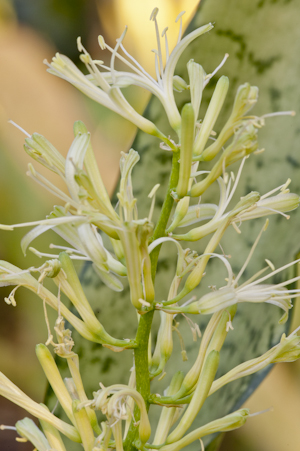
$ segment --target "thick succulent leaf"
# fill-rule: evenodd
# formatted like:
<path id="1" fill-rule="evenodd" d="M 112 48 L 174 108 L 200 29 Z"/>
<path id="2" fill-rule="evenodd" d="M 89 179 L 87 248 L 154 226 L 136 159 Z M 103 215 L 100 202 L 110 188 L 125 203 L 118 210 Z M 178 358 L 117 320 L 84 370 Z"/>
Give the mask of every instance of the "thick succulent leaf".
<path id="1" fill-rule="evenodd" d="M 272 111 L 296 109 L 300 103 L 300 92 L 298 83 L 300 30 L 298 26 L 298 16 L 300 0 L 258 0 L 251 2 L 247 0 L 221 2 L 217 0 L 204 0 L 201 4 L 191 25 L 190 30 L 211 21 L 215 23 L 215 29 L 192 44 L 177 66 L 176 73 L 187 80 L 186 62 L 192 58 L 202 65 L 209 74 L 220 62 L 227 51 L 231 56 L 220 74 L 228 75 L 231 82 L 228 98 L 215 128 L 218 132 L 229 114 L 237 87 L 247 81 L 260 88 L 260 97 L 255 113 L 259 115 Z M 256 189 L 262 194 L 283 183 L 290 176 L 293 182 L 291 186 L 293 192 L 300 192 L 299 172 L 300 160 L 297 135 L 300 129 L 297 118 L 281 117 L 267 120 L 267 125 L 260 133 L 260 147 L 266 147 L 265 153 L 252 157 L 247 161 L 236 198 Z M 230 331 L 221 354 L 219 376 L 240 363 L 263 353 L 278 342 L 287 325 L 278 325 L 281 314 L 278 308 L 270 305 L 251 305 L 239 305 L 234 322 L 234 330 Z M 141 161 L 133 173 L 133 184 L 138 201 L 139 217 L 147 216 L 151 201 L 145 199 L 156 182 L 162 184 L 158 190 L 154 218 L 158 214 L 166 189 L 170 167 L 170 154 L 160 149 L 156 140 L 139 132 L 132 147 L 141 154 Z M 128 286 L 120 294 L 112 292 L 100 282 L 90 266 L 85 266 L 82 276 L 82 281 L 88 297 L 102 323 L 107 325 L 109 333 L 121 338 L 134 336 L 136 326 L 134 310 L 130 307 Z M 129 350 L 116 354 L 98 345 L 88 343 L 73 333 L 81 361 L 81 368 L 89 397 L 100 381 L 105 384 L 127 382 L 132 362 L 132 356 Z M 292 213 L 289 222 L 281 216 L 270 218 L 270 224 L 245 273 L 246 278 L 262 267 L 265 258 L 270 259 L 277 267 L 292 260 L 299 248 L 298 229 L 300 210 Z M 197 426 L 224 415 L 240 406 L 265 376 L 267 369 L 259 374 L 232 383 L 208 399 L 196 421 Z M 222 241 L 225 253 L 232 255 L 231 263 L 235 272 L 239 271 L 263 223 L 258 220 L 242 224 L 240 236 L 233 230 L 228 231 Z M 156 284 L 159 299 L 165 299 L 170 281 L 174 272 L 176 252 L 172 243 L 165 243 L 160 254 Z M 187 371 L 196 357 L 199 344 L 192 341 L 192 335 L 187 322 L 179 319 L 181 333 L 184 339 L 189 360 L 181 364 L 183 371 Z M 160 392 L 167 387 L 173 372 L 179 368 L 180 354 L 179 340 L 175 337 L 175 351 L 166 368 L 167 375 L 162 381 L 153 383 L 153 393 Z M 208 285 L 221 285 L 224 281 L 225 274 L 220 263 L 214 261 L 209 264 L 204 284 L 197 290 L 197 295 L 206 291 Z M 167 121 L 158 101 L 152 98 L 145 116 L 156 123 L 161 130 L 167 130 Z M 215 77 L 206 88 L 200 113 L 202 117 L 217 79 Z M 211 186 L 204 201 L 218 203 L 218 191 Z M 150 412 L 154 418 L 159 412 L 159 408 L 153 407 Z M 206 318 L 199 320 L 202 331 L 206 322 Z M 195 443 L 189 449 L 199 449 L 199 444 Z M 158 318 L 154 325 L 153 337 L 157 328 Z M 197 251 L 204 247 L 197 245 Z"/>

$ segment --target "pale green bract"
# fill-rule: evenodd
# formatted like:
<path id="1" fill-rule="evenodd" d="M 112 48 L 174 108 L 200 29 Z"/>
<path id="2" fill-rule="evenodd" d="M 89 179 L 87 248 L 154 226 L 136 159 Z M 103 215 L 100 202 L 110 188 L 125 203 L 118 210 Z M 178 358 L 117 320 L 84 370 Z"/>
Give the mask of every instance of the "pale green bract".
<path id="1" fill-rule="evenodd" d="M 175 73 L 177 61 L 192 41 L 212 29 L 212 24 L 202 26 L 181 39 L 181 22 L 178 43 L 169 55 L 165 29 L 167 62 L 163 68 L 160 37 L 155 8 L 150 18 L 154 22 L 157 39 L 155 58 L 157 80 L 153 79 L 127 52 L 123 45 L 124 31 L 113 50 L 99 36 L 99 46 L 112 52 L 110 68 L 92 58 L 78 39 L 78 47 L 89 73 L 85 75 L 65 56 L 57 54 L 49 66 L 49 72 L 65 79 L 94 100 L 116 112 L 156 139 L 155 145 L 162 156 L 167 151 L 173 156 L 167 191 L 158 216 L 159 179 L 149 189 L 148 200 L 136 194 L 140 181 L 135 182 L 139 169 L 140 154 L 133 149 L 120 157 L 120 182 L 115 203 L 110 200 L 98 170 L 89 132 L 81 121 L 74 124 L 74 139 L 65 160 L 47 139 L 35 133 L 25 139 L 25 150 L 36 161 L 60 176 L 66 184 L 68 195 L 51 183 L 30 164 L 28 175 L 59 198 L 64 204 L 55 207 L 48 217 L 40 221 L 0 227 L 9 230 L 19 227 L 35 226 L 21 241 L 23 253 L 28 249 L 48 260 L 39 267 L 22 270 L 5 261 L 0 261 L 0 286 L 15 286 L 5 302 L 16 307 L 15 293 L 18 287 L 23 286 L 36 293 L 44 305 L 48 341 L 36 346 L 36 353 L 50 386 L 67 420 L 32 400 L 4 375 L 0 373 L 0 394 L 20 406 L 40 420 L 41 430 L 28 417 L 15 424 L 18 434 L 32 443 L 38 451 L 75 449 L 75 443 L 80 443 L 85 451 L 160 449 L 164 451 L 178 451 L 200 441 L 203 447 L 202 438 L 241 427 L 250 415 L 248 409 L 233 408 L 235 399 L 218 415 L 201 417 L 209 404 L 211 395 L 234 381 L 250 376 L 274 363 L 295 361 L 300 355 L 300 339 L 295 331 L 287 336 L 281 326 L 287 321 L 292 299 L 299 295 L 300 290 L 286 287 L 300 279 L 294 275 L 284 282 L 272 283 L 266 280 L 299 263 L 298 259 L 277 269 L 267 258 L 264 269 L 257 269 L 248 280 L 242 280 L 269 220 L 263 226 L 238 271 L 221 246 L 230 247 L 225 234 L 228 229 L 240 234 L 246 221 L 276 215 L 286 220 L 299 204 L 299 196 L 289 191 L 290 179 L 264 194 L 249 189 L 237 200 L 236 195 L 245 173 L 248 158 L 256 158 L 259 153 L 258 134 L 269 114 L 259 116 L 248 114 L 258 100 L 258 88 L 244 82 L 237 90 L 233 106 L 226 123 L 215 138 L 215 124 L 222 110 L 229 87 L 228 78 L 222 75 L 217 83 L 204 117 L 199 119 L 203 93 L 210 80 L 226 61 L 228 54 L 209 76 L 193 58 L 187 62 L 187 80 Z M 222 360 L 229 339 L 233 344 L 236 330 L 244 322 L 238 304 L 247 304 L 253 310 L 259 303 L 266 313 L 275 306 L 284 310 L 284 315 L 270 314 L 270 325 L 277 318 L 279 326 L 264 352 L 228 369 Z M 78 333 L 75 343 L 92 343 L 96 359 L 101 344 L 101 356 L 123 351 L 113 377 L 106 387 L 100 371 L 91 392 L 85 378 L 90 366 L 75 351 L 73 337 Z M 121 89 L 130 85 L 142 86 L 156 96 L 174 133 L 170 138 L 168 129 L 136 112 L 126 99 Z M 45 254 L 29 247 L 34 239 L 51 228 L 68 243 L 63 247 L 50 245 L 62 252 Z M 167 263 L 174 259 L 166 274 L 160 268 L 159 251 L 165 252 L 172 245 L 177 254 L 169 253 Z M 103 282 L 95 305 L 93 280 L 86 286 L 86 274 Z M 47 315 L 47 304 L 59 313 L 54 326 L 55 340 Z M 178 348 L 173 332 L 179 335 L 182 360 L 192 359 L 192 365 L 179 367 Z M 71 260 L 80 260 L 86 263 L 81 283 Z M 218 277 L 211 283 L 215 264 L 224 267 L 225 283 Z M 174 91 L 189 97 L 180 111 L 175 100 Z M 57 288 L 57 295 L 43 286 L 45 277 L 52 278 Z M 116 57 L 127 64 L 131 72 L 118 71 L 115 67 Z M 204 198 L 213 186 L 218 189 L 218 201 Z M 196 250 L 185 247 L 185 241 L 200 242 Z M 191 331 L 196 344 L 188 345 L 186 329 Z M 152 415 L 153 405 L 160 406 L 160 416 Z M 68 370 L 67 379 L 60 367 L 63 360 Z M 176 233 L 176 228 L 190 227 L 186 233 Z M 55 361 L 48 347 L 52 348 L 61 360 Z M 61 292 L 70 300 L 71 307 L 61 299 Z M 149 166 L 147 170 L 152 176 L 151 157 L 148 152 Z M 101 411 L 104 419 L 100 424 L 96 411 Z M 64 444 L 61 434 L 74 442 Z M 130 322 L 122 312 L 133 314 Z M 122 331 L 115 326 L 121 317 Z M 158 333 L 153 344 L 151 330 Z M 281 338 L 277 345 L 272 342 L 279 334 Z M 128 371 L 123 371 L 124 354 L 126 362 Z M 118 292 L 122 292 L 123 299 L 116 298 Z M 158 315 L 160 319 L 159 327 L 155 322 Z M 294 115 L 284 111 L 281 115 Z M 187 320 L 185 325 L 179 316 Z"/>

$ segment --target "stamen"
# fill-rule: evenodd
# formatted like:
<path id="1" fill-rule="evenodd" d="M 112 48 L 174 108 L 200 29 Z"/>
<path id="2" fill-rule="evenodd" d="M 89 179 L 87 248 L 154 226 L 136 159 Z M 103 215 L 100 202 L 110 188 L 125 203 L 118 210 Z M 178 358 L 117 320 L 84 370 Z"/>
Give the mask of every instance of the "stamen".
<path id="1" fill-rule="evenodd" d="M 205 451 L 204 443 L 203 442 L 201 438 L 199 439 L 201 447 L 201 451 Z"/>
<path id="2" fill-rule="evenodd" d="M 148 217 L 148 218 L 151 222 L 154 209 L 155 204 L 156 192 L 160 186 L 160 184 L 156 184 L 152 189 L 148 196 L 148 198 L 152 199 L 152 200 Z"/>
<path id="3" fill-rule="evenodd" d="M 168 27 L 166 27 L 163 31 L 161 35 L 163 37 L 165 37 L 165 43 L 166 57 L 166 61 L 168 61 L 169 57 L 169 48 L 167 36 Z"/>
<path id="4" fill-rule="evenodd" d="M 49 344 L 53 344 L 55 347 L 55 343 L 53 341 L 53 336 L 51 332 L 51 329 L 47 312 L 46 302 L 44 298 L 43 301 L 43 306 L 44 314 L 47 330 L 48 336 L 47 340 L 45 344 L 47 347 Z"/>
<path id="5" fill-rule="evenodd" d="M 121 44 L 126 34 L 128 28 L 126 25 L 125 29 L 120 37 L 120 38 L 117 39 L 117 43 L 115 47 L 114 48 L 111 59 L 110 64 L 112 78 L 112 82 L 115 83 L 116 79 L 115 75 L 115 71 L 114 66 L 116 55 Z"/>
<path id="6" fill-rule="evenodd" d="M 147 73 L 145 69 L 127 52 L 122 43 L 121 43 L 120 47 L 127 57 L 132 60 L 137 67 L 134 66 L 121 55 L 117 52 L 116 57 L 130 68 L 139 75 L 143 77 L 143 75 L 150 79 L 153 83 L 157 84 L 157 81 Z M 109 46 L 110 45 L 105 44 L 105 49 L 109 50 L 112 54 L 114 50 L 114 49 Z M 110 67 L 102 66 L 109 71 L 110 71 Z M 136 68 L 138 67 L 139 69 Z"/>
<path id="7" fill-rule="evenodd" d="M 84 52 L 85 56 L 81 55 L 81 59 L 90 73 L 96 80 L 103 91 L 106 92 L 110 89 L 110 86 L 105 79 L 101 73 L 98 69 L 90 55 L 82 44 L 80 39 L 82 38 L 78 37 L 77 42 L 78 49 L 80 52 Z"/>
<path id="8" fill-rule="evenodd" d="M 179 338 L 181 349 L 182 359 L 183 361 L 187 361 L 188 360 L 185 348 L 184 341 L 182 335 L 178 329 L 178 327 L 179 323 L 176 323 L 176 325 L 172 327 L 172 330 L 176 332 Z"/>
<path id="9" fill-rule="evenodd" d="M 283 282 L 276 284 L 276 288 L 280 288 L 290 284 L 299 280 L 300 278 L 300 276 L 297 276 L 293 278 Z M 298 289 L 292 289 L 287 291 L 290 293 L 298 292 L 300 290 Z M 261 291 L 266 291 L 270 288 L 266 287 L 265 288 L 261 288 Z M 269 273 L 268 278 L 270 275 Z M 274 289 L 273 291 L 275 292 Z M 278 292 L 281 293 L 283 292 Z"/>
<path id="10" fill-rule="evenodd" d="M 101 50 L 105 50 L 106 48 L 106 44 L 103 36 L 101 35 L 99 35 L 98 38 L 98 43 L 101 49 Z"/>
<path id="11" fill-rule="evenodd" d="M 148 20 L 152 21 L 150 20 L 154 21 L 159 11 L 159 9 L 160 8 L 156 7 L 152 10 L 150 17 L 151 18 Z"/>
<path id="12" fill-rule="evenodd" d="M 58 398 L 51 412 L 53 415 L 54 413 L 57 408 L 59 404 L 59 401 Z"/>
<path id="13" fill-rule="evenodd" d="M 269 222 L 269 220 L 267 219 L 257 237 L 249 253 L 247 258 L 242 267 L 235 280 L 235 285 L 237 286 L 238 281 L 244 272 L 254 252 L 261 237 L 263 232 L 267 229 Z"/>
<path id="14" fill-rule="evenodd" d="M 150 303 L 143 299 L 139 298 L 139 302 L 143 305 L 144 305 L 148 307 L 152 306 L 151 305 Z"/>
<path id="15" fill-rule="evenodd" d="M 32 252 L 37 256 L 41 258 L 44 257 L 50 258 L 54 258 L 58 259 L 59 257 L 59 255 L 55 254 L 45 253 L 41 252 L 36 249 L 32 247 L 29 247 L 29 250 Z M 87 257 L 83 257 L 79 256 L 70 255 L 70 258 L 74 260 L 78 260 L 89 261 L 91 260 Z"/>
<path id="16" fill-rule="evenodd" d="M 298 259 L 281 267 L 267 275 L 247 285 L 247 288 L 258 284 L 271 277 L 272 277 L 278 273 L 283 271 L 288 268 L 300 262 L 300 259 Z M 292 283 L 292 281 L 299 280 L 300 276 L 293 279 L 288 280 L 287 282 L 283 282 L 283 283 L 288 284 Z M 275 286 L 280 287 L 278 286 L 283 286 L 283 284 L 278 284 Z"/>
<path id="17" fill-rule="evenodd" d="M 239 234 L 243 233 L 240 231 L 242 230 L 240 230 L 235 222 L 232 222 L 231 224 L 235 231 Z"/>
<path id="18" fill-rule="evenodd" d="M 248 417 L 251 417 L 263 414 L 269 412 L 273 411 L 274 409 L 274 407 L 271 407 L 262 411 L 256 412 L 252 414 L 249 414 Z"/>
<path id="19" fill-rule="evenodd" d="M 239 289 L 241 289 L 247 285 L 248 284 L 249 284 L 262 274 L 267 270 L 269 269 L 269 266 L 266 266 L 257 272 L 246 281 L 246 282 L 239 286 Z"/>
<path id="20" fill-rule="evenodd" d="M 296 114 L 296 112 L 294 111 L 285 111 L 279 112 L 281 111 L 277 112 L 276 112 L 265 114 L 262 116 L 261 117 L 262 119 L 270 117 L 278 116 L 282 116 L 286 115 L 291 116 L 295 116 Z"/>
<path id="21" fill-rule="evenodd" d="M 291 180 L 292 179 L 288 178 L 285 184 L 281 187 L 281 191 L 284 192 L 285 192 L 287 188 L 290 184 L 291 182 Z M 289 190 L 288 191 L 289 193 Z"/>
<path id="22" fill-rule="evenodd" d="M 193 338 L 194 343 L 195 342 L 197 341 L 197 337 L 201 338 L 201 332 L 199 326 L 183 313 L 182 314 L 182 315 L 186 320 L 191 330 Z"/>
<path id="23" fill-rule="evenodd" d="M 233 186 L 231 192 L 226 201 L 225 204 L 222 209 L 222 211 L 223 213 L 229 204 L 235 192 L 240 179 L 241 175 L 245 162 L 248 157 L 244 157 L 242 160 Z"/>
<path id="24" fill-rule="evenodd" d="M 81 52 L 85 50 L 83 46 L 81 41 L 81 37 L 79 37 L 81 36 L 77 37 L 77 47 L 79 52 Z"/>
<path id="25" fill-rule="evenodd" d="M 165 377 L 167 373 L 164 371 L 163 372 L 158 379 L 158 381 L 160 381 Z"/>
<path id="26" fill-rule="evenodd" d="M 162 82 L 160 75 L 159 69 L 158 54 L 157 50 L 153 49 L 152 50 L 152 51 L 155 55 L 155 70 L 158 84 L 161 86 Z"/>
<path id="27" fill-rule="evenodd" d="M 58 301 L 58 310 L 57 308 L 58 315 L 58 319 L 62 318 L 61 313 L 61 285 L 59 282 L 58 287 L 58 293 L 57 297 Z M 64 274 L 65 276 L 65 278 L 67 278 L 66 274 Z"/>
<path id="28" fill-rule="evenodd" d="M 178 38 L 177 43 L 178 45 L 181 40 L 182 36 L 182 17 L 185 13 L 185 11 L 181 11 L 183 12 L 180 12 L 178 16 L 176 17 L 175 22 L 176 24 L 180 19 L 180 24 Z"/>
<path id="29" fill-rule="evenodd" d="M 258 149 L 253 152 L 254 155 L 258 155 L 264 152 L 265 150 L 265 148 L 260 148 L 262 149 Z"/>
<path id="30" fill-rule="evenodd" d="M 162 53 L 161 48 L 160 35 L 157 20 L 156 18 L 159 10 L 156 6 L 152 12 L 151 17 L 150 15 L 150 20 L 154 21 L 155 27 L 156 36 L 157 44 L 157 53 L 159 61 L 159 69 L 158 73 L 161 75 L 158 78 L 158 79 L 163 76 L 163 68 Z"/>
<path id="31" fill-rule="evenodd" d="M 141 71 L 138 70 L 132 65 L 124 59 L 124 60 L 128 66 L 129 67 L 133 69 L 136 73 L 140 75 L 144 75 L 148 78 L 154 83 L 157 84 L 157 81 L 149 74 L 147 72 L 135 59 L 134 57 L 133 57 L 128 53 L 122 43 L 120 46 L 120 47 L 127 57 L 132 61 L 133 61 L 140 70 Z M 120 59 L 122 59 L 122 56 L 118 54 L 116 56 Z"/>
<path id="32" fill-rule="evenodd" d="M 82 252 L 82 251 L 72 248 L 66 246 L 62 246 L 56 245 L 51 243 L 49 246 L 50 249 L 61 249 L 65 251 L 65 252 L 69 254 L 73 253 L 77 253 L 83 256 L 85 255 Z"/>
<path id="33" fill-rule="evenodd" d="M 15 293 L 17 290 L 21 285 L 17 285 L 11 292 L 8 297 L 4 297 L 4 301 L 9 305 L 13 305 L 11 306 L 16 307 L 16 305 L 17 305 L 14 297 Z"/>
<path id="34" fill-rule="evenodd" d="M 274 265 L 269 259 L 265 259 L 265 261 L 271 269 L 273 272 L 275 270 L 275 266 Z"/>
<path id="35" fill-rule="evenodd" d="M 29 162 L 28 167 L 29 171 L 25 174 L 31 178 L 40 185 L 44 187 L 45 189 L 53 194 L 62 200 L 67 203 L 70 203 L 73 207 L 77 209 L 78 208 L 78 204 L 77 204 L 68 196 L 62 191 L 49 181 L 47 179 L 34 169 L 34 168 Z"/>
<path id="36" fill-rule="evenodd" d="M 288 215 L 282 212 L 275 209 L 274 209 L 267 207 L 263 207 L 266 209 L 270 211 L 281 215 L 287 219 L 288 220 L 290 219 L 290 215 Z M 258 209 L 260 208 L 258 205 Z"/>
<path id="37" fill-rule="evenodd" d="M 31 135 L 27 132 L 20 126 L 13 121 L 11 120 L 10 120 L 7 122 L 13 125 L 18 129 L 24 133 L 27 137 L 31 138 Z"/>
<path id="38" fill-rule="evenodd" d="M 285 184 L 278 186 L 280 187 L 275 188 L 272 190 L 261 196 L 260 200 L 262 200 L 270 196 L 276 192 L 280 190 L 280 191 L 284 190 L 283 191 L 288 187 L 291 182 L 291 179 L 288 179 L 285 183 Z"/>
<path id="39" fill-rule="evenodd" d="M 211 79 L 220 69 L 225 63 L 229 56 L 229 55 L 230 54 L 226 53 L 222 61 L 221 62 L 214 71 L 210 74 L 206 75 L 204 83 L 204 87 L 208 84 Z"/>
<path id="40" fill-rule="evenodd" d="M 1 424 L 0 426 L 0 430 L 12 430 L 16 431 L 16 427 L 12 426 L 8 426 Z"/>

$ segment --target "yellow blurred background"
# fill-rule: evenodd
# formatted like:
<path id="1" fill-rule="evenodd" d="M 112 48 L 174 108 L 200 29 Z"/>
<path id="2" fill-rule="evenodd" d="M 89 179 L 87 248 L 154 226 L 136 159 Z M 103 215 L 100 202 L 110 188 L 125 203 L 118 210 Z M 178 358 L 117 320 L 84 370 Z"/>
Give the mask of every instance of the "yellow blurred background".
<path id="1" fill-rule="evenodd" d="M 68 4 L 73 2 L 22 0 L 13 2 L 0 0 L 0 182 L 1 194 L 0 201 L 1 223 L 10 224 L 35 220 L 45 217 L 59 201 L 38 187 L 25 175 L 30 159 L 23 150 L 24 134 L 7 121 L 12 120 L 29 133 L 38 132 L 45 136 L 65 156 L 73 139 L 73 122 L 79 119 L 84 121 L 92 135 L 92 141 L 104 182 L 111 194 L 117 181 L 119 153 L 128 149 L 135 133 L 134 127 L 124 120 L 100 107 L 96 107 L 76 90 L 63 81 L 47 74 L 43 59 L 50 61 L 55 52 L 70 48 L 72 56 L 77 54 L 75 38 L 67 47 L 61 27 L 68 23 Z M 176 43 L 178 27 L 173 22 L 180 11 L 185 10 L 184 27 L 189 21 L 199 1 L 193 0 L 77 0 L 72 4 L 82 9 L 81 23 L 84 44 L 94 56 L 101 53 L 97 45 L 97 35 L 102 34 L 111 45 L 128 24 L 128 31 L 125 42 L 127 50 L 137 58 L 147 70 L 153 73 L 154 59 L 151 49 L 155 47 L 153 23 L 146 21 L 155 5 L 160 9 L 158 20 L 162 29 L 169 24 L 170 48 Z M 221 448 L 224 451 L 295 451 L 300 449 L 300 433 L 298 425 L 300 420 L 300 367 L 298 363 L 289 365 L 279 365 L 274 369 L 247 403 L 253 413 L 273 407 L 271 412 L 251 418 L 241 430 L 228 434 Z M 34 344 L 47 341 L 47 332 L 42 307 L 33 296 L 21 290 L 17 295 L 17 307 L 8 306 L 2 300 L 11 290 L 1 289 L 0 318 L 0 369 L 27 393 L 38 401 L 42 401 L 46 384 L 41 370 L 35 357 Z M 20 239 L 28 229 L 18 229 L 14 232 L 0 232 L 0 258 L 23 268 L 40 264 L 36 257 L 29 255 L 24 259 L 19 246 Z M 0 398 L 0 424 L 12 424 L 25 414 Z M 13 442 L 14 434 L 5 431 L 0 433 L 0 450 L 25 450 L 33 448 Z M 142 112 L 148 100 L 148 94 L 142 93 L 138 99 L 131 99 Z M 47 252 L 51 233 L 38 241 L 39 248 Z M 40 23 L 36 14 L 43 15 L 43 11 L 47 19 L 47 27 Z M 60 20 L 55 17 L 56 8 Z M 29 20 L 31 12 L 35 19 Z M 75 31 L 70 28 L 69 36 Z"/>

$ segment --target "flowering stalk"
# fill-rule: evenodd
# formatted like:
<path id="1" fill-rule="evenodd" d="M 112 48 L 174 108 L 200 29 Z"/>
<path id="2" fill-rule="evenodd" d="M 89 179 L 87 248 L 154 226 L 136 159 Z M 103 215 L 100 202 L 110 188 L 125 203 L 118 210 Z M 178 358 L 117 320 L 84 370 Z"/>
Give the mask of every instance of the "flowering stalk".
<path id="1" fill-rule="evenodd" d="M 226 230 L 232 226 L 239 235 L 244 221 L 278 214 L 289 220 L 288 213 L 299 206 L 299 195 L 288 191 L 290 180 L 265 194 L 252 191 L 239 199 L 234 197 L 246 160 L 258 152 L 258 133 L 268 115 L 261 117 L 247 115 L 258 100 L 258 88 L 247 83 L 238 88 L 231 113 L 217 137 L 213 129 L 220 114 L 229 88 L 228 77 L 220 76 L 203 120 L 199 116 L 203 90 L 227 59 L 227 54 L 214 72 L 207 75 L 201 65 L 191 59 L 187 64 L 187 81 L 175 74 L 176 65 L 182 53 L 193 40 L 212 29 L 212 24 L 205 25 L 182 38 L 182 14 L 178 16 L 179 28 L 178 43 L 170 54 L 166 28 L 160 37 L 156 7 L 151 15 L 157 39 L 157 48 L 154 52 L 156 80 L 127 52 L 123 44 L 126 29 L 112 49 L 101 35 L 98 40 L 101 49 L 111 52 L 110 66 L 93 59 L 78 39 L 77 44 L 88 73 L 84 75 L 65 55 L 56 54 L 48 68 L 49 72 L 69 82 L 94 100 L 129 120 L 143 131 L 161 139 L 161 150 L 172 151 L 172 164 L 167 191 L 158 219 L 152 217 L 158 183 L 151 189 L 148 216 L 140 217 L 132 174 L 141 157 L 133 148 L 120 158 L 120 182 L 117 194 L 117 205 L 112 205 L 98 170 L 89 131 L 81 121 L 74 123 L 74 137 L 66 157 L 62 157 L 52 144 L 40 134 L 27 135 L 24 148 L 30 157 L 60 177 L 66 185 L 67 194 L 53 184 L 30 164 L 28 175 L 60 199 L 63 205 L 55 206 L 47 218 L 36 222 L 10 225 L 0 225 L 1 229 L 12 230 L 17 227 L 34 227 L 22 238 L 21 247 L 25 255 L 28 249 L 47 261 L 40 266 L 22 270 L 4 261 L 0 261 L 0 286 L 15 286 L 5 302 L 16 307 L 15 293 L 21 285 L 36 293 L 43 303 L 48 336 L 46 343 L 37 345 L 36 354 L 47 379 L 71 424 L 62 421 L 46 407 L 32 400 L 0 372 L 0 394 L 22 407 L 39 419 L 42 431 L 28 418 L 18 421 L 15 428 L 21 438 L 31 441 L 38 451 L 72 449 L 63 443 L 60 433 L 80 444 L 85 451 L 131 451 L 151 449 L 178 451 L 207 435 L 241 427 L 249 416 L 248 409 L 241 409 L 200 427 L 195 426 L 198 415 L 210 395 L 236 379 L 250 375 L 273 363 L 292 361 L 300 357 L 300 339 L 295 331 L 289 336 L 283 334 L 280 343 L 259 357 L 240 364 L 220 377 L 216 376 L 224 343 L 229 334 L 234 334 L 233 322 L 240 303 L 270 303 L 284 311 L 280 323 L 286 322 L 293 299 L 299 295 L 300 290 L 287 287 L 300 279 L 299 275 L 285 281 L 266 281 L 299 263 L 300 259 L 276 269 L 268 259 L 264 268 L 245 281 L 242 277 L 268 223 L 267 219 L 241 268 L 235 275 L 227 254 L 218 252 L 218 248 L 226 239 Z M 126 278 L 129 290 L 122 300 L 138 319 L 135 338 L 112 337 L 96 315 L 78 277 L 72 260 L 90 262 L 95 272 L 108 289 L 118 292 L 123 290 L 122 278 Z M 92 400 L 88 398 L 81 373 L 79 357 L 75 351 L 71 328 L 75 328 L 83 338 L 102 345 L 113 352 L 133 350 L 134 360 L 128 384 L 103 385 L 99 373 L 99 388 L 95 387 Z M 152 394 L 151 381 L 157 377 L 163 392 L 162 378 L 169 371 L 168 362 L 174 350 L 173 332 L 178 333 L 184 360 L 187 355 L 176 315 L 181 315 L 186 319 L 195 339 L 201 336 L 198 324 L 191 319 L 197 315 L 211 315 L 201 339 L 197 356 L 187 373 L 177 370 L 164 394 Z M 158 98 L 174 132 L 175 140 L 137 112 L 129 103 L 122 89 L 134 84 L 148 90 Z M 160 249 L 167 242 L 176 246 L 177 259 L 167 298 L 162 298 L 155 282 Z M 197 300 L 194 291 L 203 281 L 215 260 L 221 261 L 226 271 L 226 285 L 219 280 Z M 67 242 L 65 246 L 50 245 L 57 253 L 43 253 L 31 247 L 33 240 L 51 228 Z M 152 403 L 162 408 L 152 439 L 148 413 Z M 205 203 L 205 194 L 214 183 L 219 187 L 219 204 Z M 153 319 L 158 309 L 160 316 L 160 324 L 153 353 L 151 333 Z M 58 364 L 52 355 L 50 346 L 58 357 L 65 360 L 70 375 L 63 380 Z M 184 241 L 198 242 L 208 237 L 203 253 L 181 245 Z M 56 342 L 47 316 L 46 303 L 59 313 L 54 326 Z M 190 97 L 179 111 L 173 92 L 189 91 Z M 43 285 L 45 278 L 52 278 L 58 293 L 54 294 Z M 130 71 L 119 71 L 116 67 L 116 59 L 126 64 Z M 165 39 L 166 62 L 163 66 L 161 36 Z M 61 299 L 61 291 L 71 301 L 72 309 L 68 308 Z M 238 161 L 240 167 L 229 175 L 225 170 Z M 215 159 L 210 170 L 203 170 L 201 164 Z M 101 411 L 104 421 L 99 425 L 96 411 Z M 190 227 L 184 234 L 175 232 L 182 227 Z"/>

